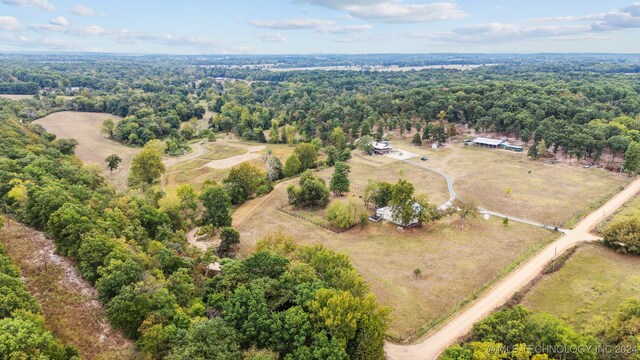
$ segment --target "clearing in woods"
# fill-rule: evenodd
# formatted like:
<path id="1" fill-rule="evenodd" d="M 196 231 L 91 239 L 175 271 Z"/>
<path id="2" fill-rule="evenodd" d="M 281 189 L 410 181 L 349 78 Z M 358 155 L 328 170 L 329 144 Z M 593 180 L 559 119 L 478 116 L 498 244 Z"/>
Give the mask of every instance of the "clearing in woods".
<path id="1" fill-rule="evenodd" d="M 85 164 L 94 163 L 99 165 L 108 180 L 120 190 L 125 190 L 132 160 L 140 149 L 127 146 L 110 139 L 101 131 L 103 122 L 108 119 L 120 120 L 112 114 L 64 111 L 51 114 L 32 123 L 41 125 L 49 132 L 54 134 L 59 138 L 75 138 L 79 143 L 76 149 L 75 153 Z M 106 166 L 104 159 L 113 153 L 123 159 L 118 168 L 111 173 Z"/>
<path id="2" fill-rule="evenodd" d="M 522 304 L 536 311 L 545 311 L 560 317 L 580 331 L 589 331 L 604 321 L 609 321 L 623 302 L 630 298 L 640 299 L 640 257 L 620 254 L 603 246 L 595 244 L 586 244 L 579 247 L 569 260 L 556 272 L 546 276 L 530 290 L 523 300 Z"/>
<path id="3" fill-rule="evenodd" d="M 0 98 L 3 98 L 16 101 L 27 99 L 31 99 L 35 96 L 33 95 L 26 95 L 6 94 L 0 94 Z"/>
<path id="4" fill-rule="evenodd" d="M 98 358 L 107 359 L 134 359 L 134 344 L 118 331 L 111 328 L 101 304 L 98 299 L 96 290 L 82 278 L 70 260 L 54 253 L 54 244 L 41 232 L 34 230 L 5 217 L 5 226 L 0 231 L 0 242 L 5 248 L 8 254 L 18 267 L 30 293 L 36 297 L 40 304 L 46 320 L 47 327 L 64 342 L 76 346 L 79 350 L 83 358 L 92 359 Z"/>
<path id="5" fill-rule="evenodd" d="M 429 159 L 424 165 L 440 170 L 453 177 L 455 190 L 462 197 L 473 201 L 485 208 L 508 215 L 552 225 L 560 225 L 568 221 L 579 212 L 601 200 L 603 196 L 618 193 L 629 181 L 628 177 L 601 169 L 593 168 L 585 169 L 581 166 L 561 164 L 547 165 L 540 161 L 531 161 L 525 154 L 456 144 L 448 144 L 444 147 L 436 150 L 414 147 L 404 140 L 392 141 L 390 145 L 422 155 L 428 155 Z"/>
<path id="6" fill-rule="evenodd" d="M 277 185 L 272 193 L 245 203 L 234 214 L 234 226 L 241 232 L 242 256 L 248 255 L 257 240 L 280 229 L 295 236 L 301 244 L 321 243 L 335 250 L 348 254 L 355 267 L 369 283 L 381 303 L 393 309 L 389 334 L 398 338 L 411 337 L 416 331 L 438 319 L 533 248 L 556 236 L 546 230 L 523 224 L 513 223 L 504 228 L 501 219 L 493 218 L 488 221 L 481 219 L 467 220 L 467 225 L 461 230 L 459 217 L 450 217 L 429 225 L 424 229 L 398 231 L 394 225 L 383 223 L 370 224 L 363 230 L 357 227 L 340 234 L 328 231 L 305 221 L 280 212 L 275 208 L 287 203 L 286 187 L 290 184 L 297 184 L 299 179 L 291 179 Z M 354 157 L 349 163 L 352 169 L 351 180 L 356 187 L 366 185 L 369 178 L 394 182 L 401 176 L 415 183 L 417 192 L 426 192 L 433 203 L 440 204 L 449 198 L 444 178 L 386 157 L 359 156 L 354 150 Z M 321 219 L 323 211 L 298 210 L 297 214 L 312 220 Z M 333 172 L 332 168 L 319 171 L 321 177 L 328 179 Z M 358 199 L 359 190 L 355 188 L 349 196 Z M 418 267 L 423 274 L 417 279 L 413 272 Z"/>

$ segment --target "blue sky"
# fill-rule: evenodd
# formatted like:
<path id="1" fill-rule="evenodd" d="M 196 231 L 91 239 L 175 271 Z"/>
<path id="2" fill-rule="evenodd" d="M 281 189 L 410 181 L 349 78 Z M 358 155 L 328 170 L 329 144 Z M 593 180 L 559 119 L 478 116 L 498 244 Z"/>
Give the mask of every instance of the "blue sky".
<path id="1" fill-rule="evenodd" d="M 640 52 L 640 4 L 629 1 L 561 0 L 492 0 L 427 1 L 413 0 L 163 0 L 0 0 L 0 51 L 67 51 L 190 54 L 256 53 L 261 54 L 354 53 L 509 52 Z"/>

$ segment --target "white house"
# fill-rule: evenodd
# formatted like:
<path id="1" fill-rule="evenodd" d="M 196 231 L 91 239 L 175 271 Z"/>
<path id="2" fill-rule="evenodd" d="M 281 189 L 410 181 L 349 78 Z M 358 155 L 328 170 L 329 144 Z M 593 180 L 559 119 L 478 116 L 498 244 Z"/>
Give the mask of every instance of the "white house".
<path id="1" fill-rule="evenodd" d="M 376 209 L 376 215 L 382 219 L 393 223 L 400 226 L 411 226 L 416 224 L 419 222 L 418 215 L 422 209 L 422 207 L 419 203 L 415 202 L 413 205 L 414 212 L 414 216 L 411 220 L 409 224 L 403 224 L 393 218 L 393 208 L 389 206 Z"/>
<path id="2" fill-rule="evenodd" d="M 373 148 L 374 154 L 380 155 L 384 155 L 390 153 L 393 149 L 389 146 L 388 142 L 373 142 Z"/>

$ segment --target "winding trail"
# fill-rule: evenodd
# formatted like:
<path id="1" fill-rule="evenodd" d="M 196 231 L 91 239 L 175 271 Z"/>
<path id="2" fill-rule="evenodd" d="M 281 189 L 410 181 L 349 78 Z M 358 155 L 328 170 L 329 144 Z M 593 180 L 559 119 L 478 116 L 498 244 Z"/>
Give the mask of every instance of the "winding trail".
<path id="1" fill-rule="evenodd" d="M 640 179 L 639 177 L 599 208 L 591 213 L 578 223 L 574 229 L 565 231 L 564 235 L 543 249 L 527 261 L 522 264 L 488 290 L 480 297 L 448 321 L 444 326 L 433 332 L 420 343 L 409 345 L 400 345 L 387 342 L 385 348 L 387 358 L 393 360 L 436 359 L 445 349 L 470 331 L 474 323 L 480 320 L 502 305 L 519 290 L 539 275 L 548 263 L 571 247 L 580 242 L 596 240 L 600 238 L 590 233 L 598 224 L 612 214 L 640 191 Z"/>

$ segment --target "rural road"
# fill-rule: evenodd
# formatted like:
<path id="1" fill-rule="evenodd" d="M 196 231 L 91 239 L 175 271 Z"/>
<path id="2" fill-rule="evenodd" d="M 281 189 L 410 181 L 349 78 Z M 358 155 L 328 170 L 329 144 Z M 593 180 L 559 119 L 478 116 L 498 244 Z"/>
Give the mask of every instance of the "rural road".
<path id="1" fill-rule="evenodd" d="M 640 191 L 640 179 L 636 179 L 602 206 L 588 215 L 571 230 L 567 230 L 563 236 L 543 249 L 488 290 L 479 298 L 465 309 L 453 317 L 450 321 L 419 343 L 410 345 L 400 345 L 387 342 L 384 347 L 388 360 L 428 360 L 435 359 L 449 346 L 472 329 L 473 324 L 480 320 L 502 305 L 519 290 L 541 273 L 546 264 L 574 245 L 580 242 L 599 239 L 590 232 L 602 221 L 609 216 Z"/>

